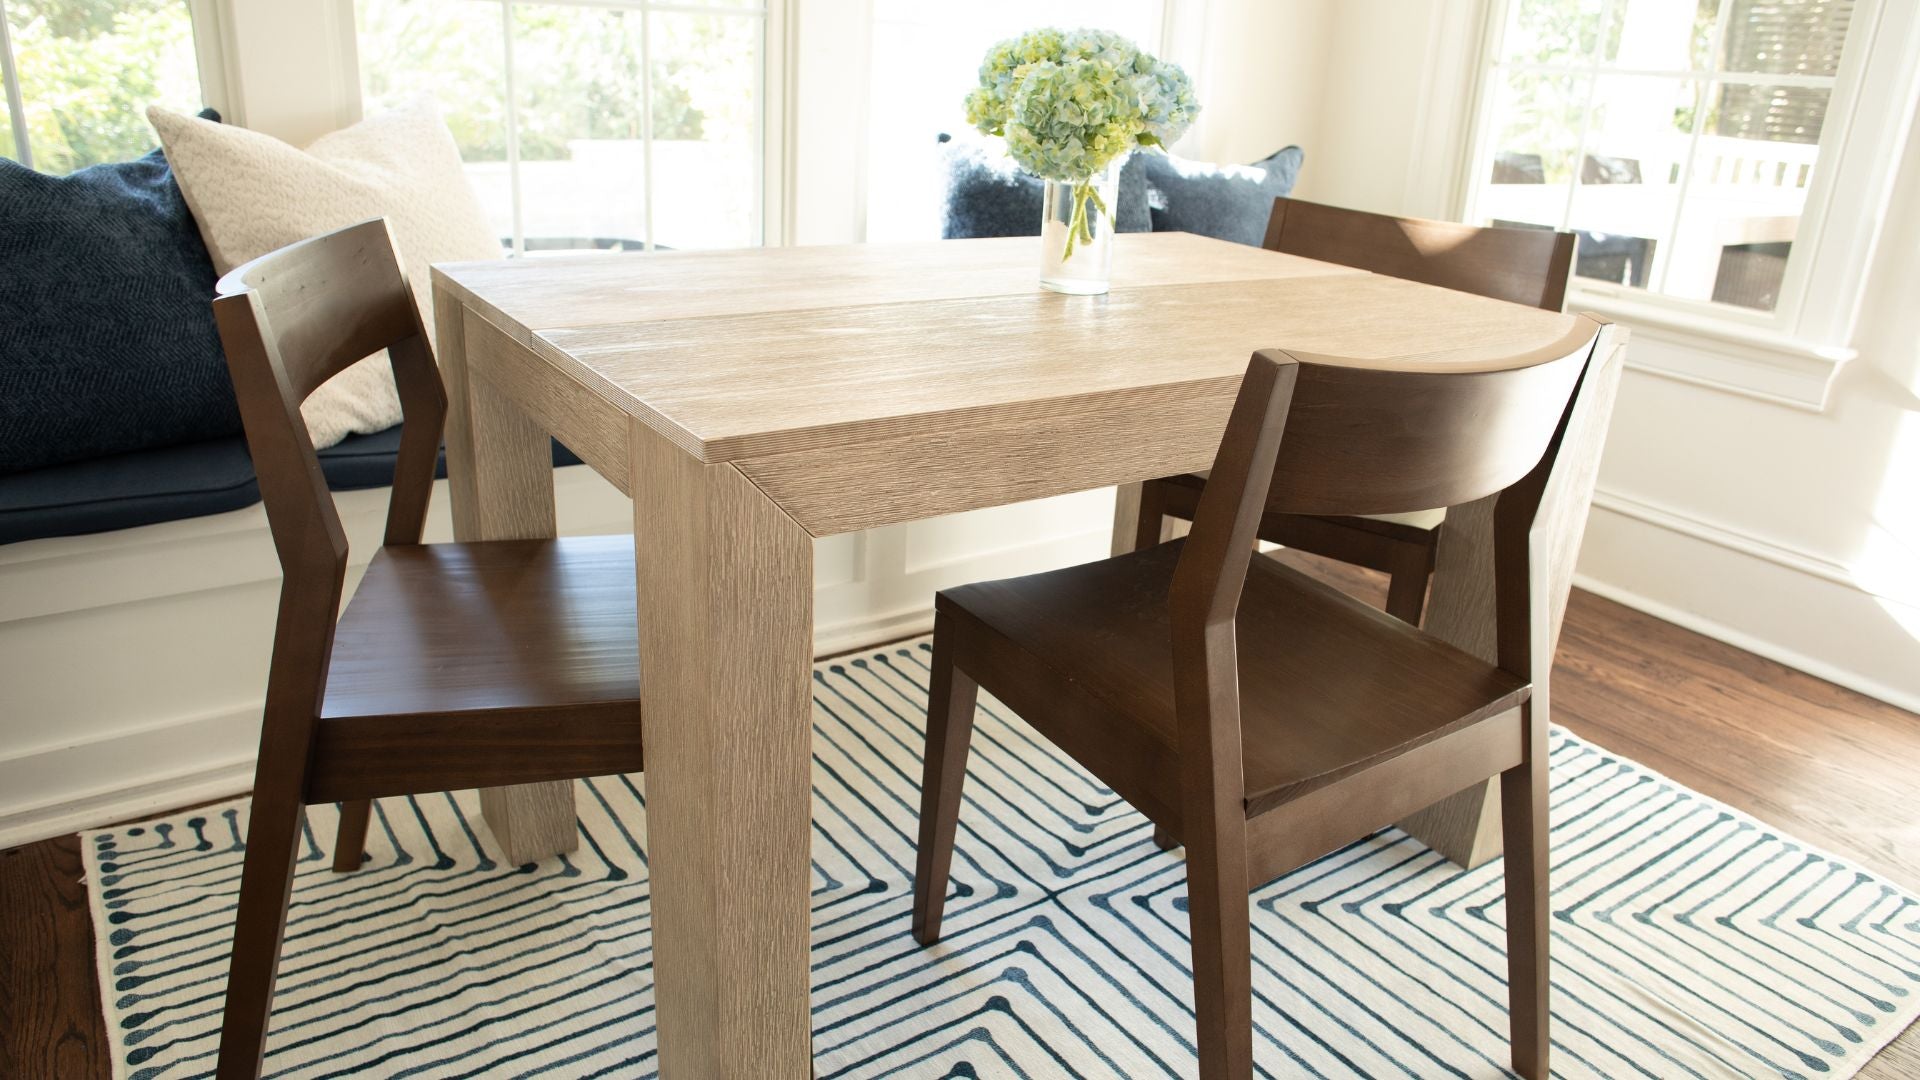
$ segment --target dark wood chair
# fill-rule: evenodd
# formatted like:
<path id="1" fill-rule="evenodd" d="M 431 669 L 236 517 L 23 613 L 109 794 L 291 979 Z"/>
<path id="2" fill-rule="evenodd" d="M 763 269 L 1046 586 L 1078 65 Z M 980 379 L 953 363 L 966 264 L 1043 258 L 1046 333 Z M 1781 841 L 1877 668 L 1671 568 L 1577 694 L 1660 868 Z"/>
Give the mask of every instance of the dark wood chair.
<path id="1" fill-rule="evenodd" d="M 422 545 L 447 399 L 384 219 L 372 221 L 282 249 L 236 269 L 221 279 L 213 305 L 283 574 L 221 1037 L 218 1076 L 231 1079 L 258 1075 L 305 805 L 343 802 L 333 869 L 346 872 L 361 865 L 373 798 L 556 780 L 642 768 L 634 560 L 631 537 Z M 305 398 L 347 366 L 386 348 L 406 417 L 384 537 L 344 613 L 340 613 L 349 547 L 299 409 Z"/>
<path id="2" fill-rule="evenodd" d="M 1267 249 L 1555 311 L 1562 308 L 1576 247 L 1574 233 L 1532 229 L 1477 227 L 1455 223 L 1396 217 L 1283 198 L 1276 199 L 1264 244 Z M 1421 619 L 1444 509 L 1428 508 L 1404 514 L 1325 516 L 1270 514 L 1260 523 L 1259 539 L 1384 572 L 1390 577 L 1386 611 L 1417 626 Z M 1206 478 L 1188 474 L 1143 484 L 1136 548 L 1150 547 L 1162 539 L 1163 517 L 1191 521 Z"/>
<path id="3" fill-rule="evenodd" d="M 1504 805 L 1513 1066 L 1535 1080 L 1547 1074 L 1547 735 L 1535 673 L 1550 654 L 1559 575 L 1543 568 L 1561 552 L 1551 521 L 1585 504 L 1584 472 L 1610 409 L 1618 362 L 1588 362 L 1610 351 L 1611 330 L 1583 317 L 1561 342 L 1477 373 L 1391 372 L 1270 350 L 1253 356 L 1188 537 L 1088 565 L 943 591 L 938 595 L 912 932 L 923 945 L 938 940 L 977 689 L 985 688 L 1186 847 L 1201 1077 L 1214 1080 L 1252 1075 L 1249 889 L 1467 786 L 1499 776 Z M 1263 515 L 1377 513 L 1438 504 L 1479 511 L 1492 503 L 1495 529 L 1486 555 L 1493 659 L 1483 659 L 1252 552 Z"/>

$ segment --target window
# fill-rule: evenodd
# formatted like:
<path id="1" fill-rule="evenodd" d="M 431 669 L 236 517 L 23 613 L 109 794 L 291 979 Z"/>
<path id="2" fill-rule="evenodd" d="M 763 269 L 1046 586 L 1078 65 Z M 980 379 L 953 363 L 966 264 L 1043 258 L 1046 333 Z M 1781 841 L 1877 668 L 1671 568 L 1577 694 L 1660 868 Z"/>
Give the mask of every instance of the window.
<path id="1" fill-rule="evenodd" d="M 425 94 L 437 100 L 460 147 L 470 178 L 499 234 L 517 252 L 739 247 L 762 242 L 765 7 L 752 0 L 658 3 L 647 0 L 358 0 L 358 36 L 364 107 L 369 114 Z"/>
<path id="2" fill-rule="evenodd" d="M 924 0 L 874 0 L 870 108 L 868 127 L 866 237 L 870 242 L 939 238 L 945 180 L 936 140 L 943 133 L 963 139 L 983 139 L 965 123 L 962 101 L 976 83 L 981 58 L 993 43 L 1039 26 L 1096 27 L 1123 34 L 1150 51 L 1160 50 L 1166 0 L 980 0 L 962 5 L 929 3 Z"/>
<path id="3" fill-rule="evenodd" d="M 151 103 L 190 113 L 199 109 L 202 95 L 187 0 L 0 0 L 0 75 L 4 75 L 6 106 L 0 118 L 0 154 L 48 173 L 62 174 L 94 164 L 138 158 L 156 145 L 143 111 Z"/>
<path id="4" fill-rule="evenodd" d="M 1611 287 L 1645 298 L 1718 305 L 1722 313 L 1784 311 L 1795 280 L 1789 271 L 1817 240 L 1811 198 L 1831 180 L 1829 162 L 1843 124 L 1834 119 L 1842 55 L 1872 0 L 1508 0 L 1498 26 L 1483 89 L 1480 137 L 1470 182 L 1470 220 L 1573 229 L 1580 235 L 1576 285 Z"/>

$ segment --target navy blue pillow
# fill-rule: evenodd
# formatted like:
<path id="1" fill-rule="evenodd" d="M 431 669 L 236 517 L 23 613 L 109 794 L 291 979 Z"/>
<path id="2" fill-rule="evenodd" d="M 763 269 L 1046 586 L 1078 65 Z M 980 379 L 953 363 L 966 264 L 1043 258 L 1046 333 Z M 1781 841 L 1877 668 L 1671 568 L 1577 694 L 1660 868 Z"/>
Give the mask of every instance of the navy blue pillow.
<path id="1" fill-rule="evenodd" d="M 1039 235 L 1043 200 L 1043 184 L 1039 179 L 1018 169 L 1008 158 L 990 155 L 980 145 L 957 142 L 942 134 L 948 177 L 944 239 Z M 1136 152 L 1121 169 L 1115 219 L 1117 232 L 1147 232 L 1153 227 L 1148 213 L 1146 176 L 1140 159 L 1152 155 Z"/>
<path id="2" fill-rule="evenodd" d="M 0 318 L 0 474 L 239 434 L 241 423 L 209 304 L 216 279 L 207 250 L 160 149 L 134 161 L 93 166 L 63 177 L 48 176 L 0 158 Z"/>
<path id="3" fill-rule="evenodd" d="M 1258 246 L 1263 243 L 1274 200 L 1291 194 L 1303 159 L 1302 149 L 1291 145 L 1249 166 L 1223 166 L 1181 159 L 1162 154 L 1135 155 L 1144 160 L 1153 231 L 1183 231 Z"/>

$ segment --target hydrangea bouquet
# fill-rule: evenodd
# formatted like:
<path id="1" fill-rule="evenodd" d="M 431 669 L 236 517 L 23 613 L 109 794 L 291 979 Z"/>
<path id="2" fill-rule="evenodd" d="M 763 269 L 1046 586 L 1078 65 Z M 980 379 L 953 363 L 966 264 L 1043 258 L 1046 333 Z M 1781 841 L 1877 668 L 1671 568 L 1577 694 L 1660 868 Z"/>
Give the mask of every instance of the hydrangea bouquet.
<path id="1" fill-rule="evenodd" d="M 1153 57 L 1125 38 L 1103 30 L 1042 28 L 996 44 L 987 53 L 980 68 L 980 84 L 966 99 L 967 120 L 986 135 L 1004 136 L 1009 153 L 1019 165 L 1040 178 L 1073 184 L 1073 206 L 1064 256 L 1071 256 L 1075 238 L 1093 241 L 1093 214 L 1112 214 L 1092 182 L 1108 165 L 1138 147 L 1162 147 L 1181 137 L 1199 111 L 1190 79 L 1179 66 Z"/>

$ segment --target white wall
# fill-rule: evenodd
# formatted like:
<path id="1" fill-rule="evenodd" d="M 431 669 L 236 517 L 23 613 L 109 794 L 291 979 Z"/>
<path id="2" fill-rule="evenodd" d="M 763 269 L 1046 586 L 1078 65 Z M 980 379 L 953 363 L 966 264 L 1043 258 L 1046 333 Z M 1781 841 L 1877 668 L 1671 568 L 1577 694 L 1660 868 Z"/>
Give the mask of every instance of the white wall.
<path id="1" fill-rule="evenodd" d="M 1168 53 L 1193 75 L 1202 110 L 1191 132 L 1176 148 L 1183 155 L 1207 161 L 1245 163 L 1259 160 L 1292 143 L 1308 151 L 1302 184 L 1313 170 L 1324 114 L 1320 104 L 1330 61 L 1323 44 L 1331 34 L 1341 0 L 1213 0 L 1204 4 L 1174 0 L 1176 12 Z"/>
<path id="2" fill-rule="evenodd" d="M 1628 370 L 1623 382 L 1580 566 L 1582 586 L 1912 709 L 1920 709 L 1920 304 L 1920 150 L 1907 146 L 1854 340 L 1860 356 L 1839 372 L 1823 411 L 1805 410 L 1641 370 Z M 1328 58 L 1318 143 L 1309 146 L 1300 195 L 1379 212 L 1457 216 L 1483 4 L 1478 0 L 1345 0 L 1330 19 L 1323 48 Z M 1642 336 L 1634 350 L 1688 348 Z M 1873 148 L 1885 155 L 1901 155 L 1898 144 Z"/>
<path id="3" fill-rule="evenodd" d="M 1467 143 L 1474 65 L 1484 11 L 1483 0 L 1342 0 L 1327 21 L 1325 35 L 1318 43 L 1300 42 L 1295 49 L 1321 55 L 1324 78 L 1311 94 L 1318 112 L 1296 195 L 1301 198 L 1381 212 L 1447 217 L 1454 213 L 1459 159 Z"/>

